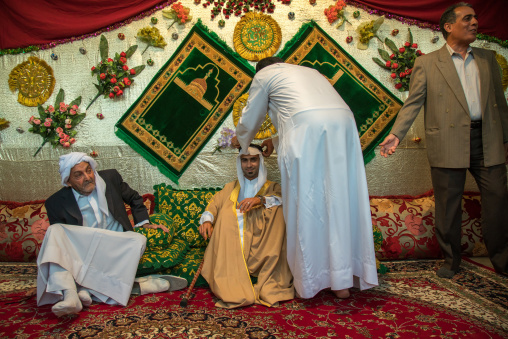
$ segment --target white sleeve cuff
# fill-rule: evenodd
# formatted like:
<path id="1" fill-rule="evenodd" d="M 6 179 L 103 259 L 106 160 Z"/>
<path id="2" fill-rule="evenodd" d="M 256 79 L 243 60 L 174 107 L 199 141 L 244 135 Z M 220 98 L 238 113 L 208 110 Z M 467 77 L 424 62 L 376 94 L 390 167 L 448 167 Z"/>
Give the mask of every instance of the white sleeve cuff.
<path id="1" fill-rule="evenodd" d="M 266 196 L 265 199 L 265 208 L 267 208 L 267 209 L 272 207 L 282 205 L 282 200 L 280 197 L 274 196 Z"/>
<path id="2" fill-rule="evenodd" d="M 201 226 L 204 222 L 211 222 L 213 225 L 214 219 L 214 218 L 213 214 L 208 211 L 205 211 L 201 216 L 200 220 L 199 222 Z"/>
<path id="3" fill-rule="evenodd" d="M 149 220 L 147 219 L 145 220 L 140 222 L 135 225 L 134 224 L 134 228 L 142 227 L 144 225 L 149 223 Z"/>

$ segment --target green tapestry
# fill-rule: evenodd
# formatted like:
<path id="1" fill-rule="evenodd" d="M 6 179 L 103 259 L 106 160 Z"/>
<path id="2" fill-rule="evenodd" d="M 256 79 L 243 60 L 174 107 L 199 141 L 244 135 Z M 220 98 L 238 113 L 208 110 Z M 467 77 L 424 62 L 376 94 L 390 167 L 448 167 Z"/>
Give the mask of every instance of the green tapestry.
<path id="1" fill-rule="evenodd" d="M 141 95 L 116 124 L 116 134 L 173 181 L 177 183 L 179 178 L 230 112 L 234 103 L 247 89 L 254 75 L 254 68 L 235 53 L 213 33 L 210 32 L 198 21 L 168 61 L 159 71 Z"/>
<path id="2" fill-rule="evenodd" d="M 388 134 L 398 112 L 402 106 L 402 102 L 373 77 L 361 66 L 314 22 L 309 22 L 301 27 L 299 31 L 277 56 L 289 63 L 314 68 L 327 77 L 330 82 L 348 105 L 354 114 L 360 138 L 365 163 L 369 162 L 374 156 L 375 148 L 384 138 Z"/>

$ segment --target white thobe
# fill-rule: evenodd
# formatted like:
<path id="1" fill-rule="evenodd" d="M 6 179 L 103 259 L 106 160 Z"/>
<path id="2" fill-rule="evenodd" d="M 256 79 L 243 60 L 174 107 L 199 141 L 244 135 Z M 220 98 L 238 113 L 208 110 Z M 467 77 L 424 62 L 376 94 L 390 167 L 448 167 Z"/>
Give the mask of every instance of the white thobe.
<path id="1" fill-rule="evenodd" d="M 278 132 L 279 138 L 277 149 L 287 233 L 288 262 L 293 275 L 296 290 L 302 298 L 311 298 L 321 290 L 329 287 L 333 290 L 355 287 L 366 289 L 378 285 L 368 191 L 362 153 L 354 116 L 347 105 L 324 76 L 317 71 L 306 67 L 280 63 L 266 67 L 255 75 L 249 91 L 249 97 L 236 130 L 236 134 L 242 148 L 247 147 L 261 126 L 267 111 Z"/>

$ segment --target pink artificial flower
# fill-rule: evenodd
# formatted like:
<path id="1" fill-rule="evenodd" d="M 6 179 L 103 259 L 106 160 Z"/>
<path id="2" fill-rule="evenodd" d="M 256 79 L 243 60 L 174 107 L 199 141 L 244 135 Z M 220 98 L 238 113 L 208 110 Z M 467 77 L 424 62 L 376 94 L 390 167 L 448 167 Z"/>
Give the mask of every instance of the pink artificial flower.
<path id="1" fill-rule="evenodd" d="M 404 45 L 404 46 L 409 47 L 411 44 L 409 42 L 405 42 Z"/>
<path id="2" fill-rule="evenodd" d="M 63 133 L 63 129 L 61 127 L 57 127 L 56 129 L 56 133 L 60 134 Z"/>
<path id="3" fill-rule="evenodd" d="M 410 75 L 412 73 L 412 69 L 407 69 L 406 72 L 407 75 Z"/>
<path id="4" fill-rule="evenodd" d="M 123 82 L 125 85 L 126 86 L 130 86 L 131 84 L 131 80 L 127 78 L 125 78 L 124 77 Z"/>
<path id="5" fill-rule="evenodd" d="M 405 218 L 405 223 L 407 228 L 413 235 L 418 236 L 423 234 L 426 232 L 426 228 L 423 226 L 422 222 L 422 218 L 414 215 L 412 214 L 408 214 Z"/>
<path id="6" fill-rule="evenodd" d="M 399 72 L 399 77 L 402 78 L 403 78 L 407 75 L 406 74 L 405 72 L 401 72 L 400 74 Z"/>
<path id="7" fill-rule="evenodd" d="M 34 237 L 38 242 L 42 242 L 44 238 L 46 231 L 50 225 L 48 221 L 45 219 L 39 219 L 34 222 L 31 227 L 32 233 Z"/>
<path id="8" fill-rule="evenodd" d="M 384 64 L 388 67 L 392 66 L 391 65 L 391 61 L 386 61 L 386 64 Z"/>
<path id="9" fill-rule="evenodd" d="M 114 92 L 118 92 L 120 90 L 119 86 L 115 86 L 113 89 Z"/>
<path id="10" fill-rule="evenodd" d="M 70 113 L 71 115 L 75 115 L 77 113 L 76 110 L 72 109 L 71 108 Z"/>
<path id="11" fill-rule="evenodd" d="M 391 73 L 391 76 L 394 80 L 397 76 L 396 73 Z"/>
<path id="12" fill-rule="evenodd" d="M 72 108 L 73 109 L 77 111 L 78 109 L 78 105 L 73 105 Z"/>
<path id="13" fill-rule="evenodd" d="M 106 74 L 105 73 L 101 73 L 100 75 L 100 79 L 103 80 L 106 78 Z"/>
<path id="14" fill-rule="evenodd" d="M 30 123 L 34 123 L 32 122 L 36 119 L 35 118 L 34 116 L 31 116 L 28 122 Z"/>
<path id="15" fill-rule="evenodd" d="M 70 124 L 66 124 L 65 127 L 67 129 L 71 129 L 72 127 L 72 125 Z"/>
<path id="16" fill-rule="evenodd" d="M 72 138 L 69 140 L 70 144 L 74 144 L 76 140 L 74 139 L 76 138 Z"/>
<path id="17" fill-rule="evenodd" d="M 55 108 L 51 105 L 48 106 L 48 110 L 51 114 L 52 113 L 55 111 Z"/>
<path id="18" fill-rule="evenodd" d="M 130 73 L 131 75 L 135 75 L 136 74 L 136 70 L 134 69 L 130 69 Z"/>
<path id="19" fill-rule="evenodd" d="M 113 62 L 113 59 L 112 58 L 108 58 L 107 61 L 109 62 Z"/>
<path id="20" fill-rule="evenodd" d="M 117 79 L 115 78 L 111 78 L 110 82 L 113 84 L 115 84 L 117 81 Z"/>
<path id="21" fill-rule="evenodd" d="M 63 130 L 62 132 L 58 132 L 58 135 L 60 139 L 64 139 L 65 133 L 63 133 Z"/>
<path id="22" fill-rule="evenodd" d="M 122 51 L 120 54 L 121 57 L 126 57 L 126 53 Z"/>
<path id="23" fill-rule="evenodd" d="M 121 57 L 119 60 L 122 64 L 126 64 L 127 63 L 127 59 L 125 57 Z"/>
<path id="24" fill-rule="evenodd" d="M 41 121 L 40 119 L 36 119 L 33 121 L 35 123 L 33 124 L 40 125 Z"/>
<path id="25" fill-rule="evenodd" d="M 64 139 L 60 139 L 59 141 L 61 145 L 63 145 L 65 141 Z"/>
<path id="26" fill-rule="evenodd" d="M 65 148 L 68 148 L 72 145 L 68 142 L 64 142 L 62 146 Z"/>
<path id="27" fill-rule="evenodd" d="M 391 54 L 390 57 L 390 59 L 394 59 L 395 58 L 395 54 Z"/>
<path id="28" fill-rule="evenodd" d="M 50 127 L 51 126 L 51 122 L 47 121 L 45 122 L 44 123 L 45 128 L 46 127 Z"/>
<path id="29" fill-rule="evenodd" d="M 397 83 L 396 85 L 395 83 L 395 88 L 398 89 L 399 89 L 403 86 L 402 85 L 401 83 Z"/>
<path id="30" fill-rule="evenodd" d="M 68 105 L 66 105 L 63 103 L 61 103 L 59 109 L 61 113 L 62 111 L 62 113 L 67 111 L 68 107 Z"/>
<path id="31" fill-rule="evenodd" d="M 127 65 L 123 65 L 122 68 L 124 71 L 128 71 L 129 69 Z"/>
<path id="32" fill-rule="evenodd" d="M 391 67 L 394 69 L 397 69 L 399 67 L 398 63 L 392 63 Z"/>
<path id="33" fill-rule="evenodd" d="M 97 68 L 95 66 L 92 66 L 91 70 L 93 71 Z"/>
<path id="34" fill-rule="evenodd" d="M 109 93 L 109 98 L 113 99 L 115 96 L 116 95 L 112 92 Z"/>
<path id="35" fill-rule="evenodd" d="M 402 53 L 406 52 L 405 51 L 405 49 L 406 48 L 403 47 L 399 48 L 399 52 Z"/>
<path id="36" fill-rule="evenodd" d="M 68 119 L 65 120 L 65 124 L 71 124 L 72 122 L 72 120 L 68 118 Z"/>
<path id="37" fill-rule="evenodd" d="M 418 47 L 417 43 L 414 43 L 410 46 L 413 48 L 417 48 Z"/>
<path id="38" fill-rule="evenodd" d="M 122 96 L 123 95 L 123 91 L 122 90 L 118 90 L 120 91 L 116 92 L 117 97 L 118 96 Z"/>

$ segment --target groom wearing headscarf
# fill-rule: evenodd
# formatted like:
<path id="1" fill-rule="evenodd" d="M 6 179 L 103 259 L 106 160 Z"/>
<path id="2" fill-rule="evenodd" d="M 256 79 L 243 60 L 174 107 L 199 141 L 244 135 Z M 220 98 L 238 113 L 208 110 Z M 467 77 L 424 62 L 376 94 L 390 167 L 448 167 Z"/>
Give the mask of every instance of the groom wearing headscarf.
<path id="1" fill-rule="evenodd" d="M 225 185 L 225 187 L 213 197 L 200 219 L 200 233 L 206 239 L 210 238 L 204 257 L 204 262 L 201 274 L 207 281 L 212 291 L 219 300 L 215 305 L 219 307 L 232 308 L 246 306 L 254 303 L 269 306 L 277 306 L 278 302 L 294 298 L 294 289 L 286 255 L 286 232 L 281 203 L 281 189 L 279 184 L 267 180 L 267 174 L 260 146 L 250 145 L 247 150 L 242 150 L 237 159 L 237 171 L 238 179 Z"/>
<path id="2" fill-rule="evenodd" d="M 182 288 L 187 284 L 185 279 L 171 276 L 151 276 L 135 279 L 139 261 L 145 250 L 146 236 L 133 231 L 124 203 L 130 205 L 136 227 L 159 228 L 168 233 L 166 226 L 150 224 L 148 212 L 141 196 L 124 182 L 120 174 L 114 169 L 98 171 L 96 162 L 84 153 L 74 152 L 60 157 L 59 167 L 63 188 L 48 198 L 45 204 L 51 226 L 47 230 L 38 256 L 37 301 L 38 305 L 53 304 L 52 311 L 58 316 L 77 313 L 85 306 L 89 306 L 93 300 L 110 304 L 126 305 L 134 285 L 138 289 L 140 294 L 153 293 Z"/>

